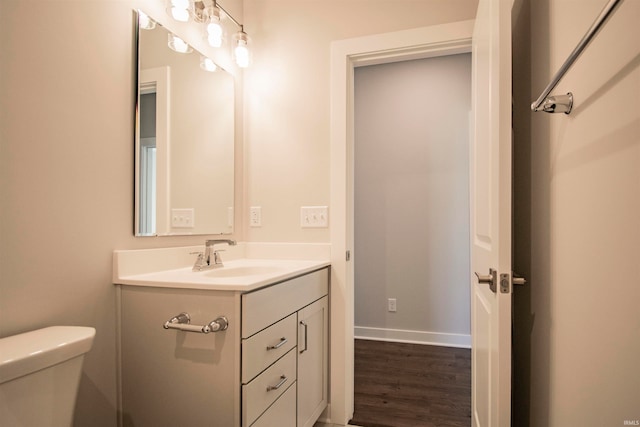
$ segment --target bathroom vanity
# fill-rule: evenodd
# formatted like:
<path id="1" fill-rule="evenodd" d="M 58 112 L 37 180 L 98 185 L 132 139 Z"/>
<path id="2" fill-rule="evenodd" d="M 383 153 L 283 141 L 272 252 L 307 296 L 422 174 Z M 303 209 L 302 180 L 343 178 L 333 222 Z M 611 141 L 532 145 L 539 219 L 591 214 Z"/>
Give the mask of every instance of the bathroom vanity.
<path id="1" fill-rule="evenodd" d="M 118 284 L 121 422 L 123 426 L 161 426 L 278 427 L 313 426 L 327 405 L 328 359 L 328 312 L 329 274 L 328 261 L 237 260 L 225 263 L 225 267 L 207 272 L 193 272 L 188 268 L 125 275 L 114 273 L 114 281 Z"/>

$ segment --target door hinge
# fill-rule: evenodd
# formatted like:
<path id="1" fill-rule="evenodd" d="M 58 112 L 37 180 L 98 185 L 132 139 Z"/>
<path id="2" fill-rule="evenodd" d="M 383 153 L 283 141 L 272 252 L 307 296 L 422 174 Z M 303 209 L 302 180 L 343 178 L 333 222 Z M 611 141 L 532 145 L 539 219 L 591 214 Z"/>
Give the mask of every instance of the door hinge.
<path id="1" fill-rule="evenodd" d="M 346 261 L 350 261 L 351 256 L 350 251 L 351 250 L 347 250 L 346 253 Z"/>

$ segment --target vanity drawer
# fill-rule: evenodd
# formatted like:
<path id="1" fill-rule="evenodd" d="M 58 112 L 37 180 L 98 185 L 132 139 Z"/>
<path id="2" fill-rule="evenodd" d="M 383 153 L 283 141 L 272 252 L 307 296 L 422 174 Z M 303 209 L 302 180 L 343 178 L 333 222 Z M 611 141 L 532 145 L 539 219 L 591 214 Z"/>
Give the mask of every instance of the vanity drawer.
<path id="1" fill-rule="evenodd" d="M 297 341 L 296 315 L 295 313 L 254 335 L 249 338 L 242 340 L 242 380 L 243 384 L 250 382 L 254 377 L 285 354 L 295 346 Z"/>
<path id="2" fill-rule="evenodd" d="M 246 338 L 296 311 L 328 294 L 328 268 L 311 273 L 259 290 L 242 295 L 242 337 Z"/>
<path id="3" fill-rule="evenodd" d="M 265 413 L 261 415 L 251 427 L 272 427 L 276 426 L 281 427 L 296 427 L 296 396 L 297 384 L 294 384 L 287 389 L 282 395 Z"/>
<path id="4" fill-rule="evenodd" d="M 243 426 L 249 426 L 279 397 L 296 382 L 296 350 L 292 350 L 248 384 L 242 386 L 242 396 Z"/>

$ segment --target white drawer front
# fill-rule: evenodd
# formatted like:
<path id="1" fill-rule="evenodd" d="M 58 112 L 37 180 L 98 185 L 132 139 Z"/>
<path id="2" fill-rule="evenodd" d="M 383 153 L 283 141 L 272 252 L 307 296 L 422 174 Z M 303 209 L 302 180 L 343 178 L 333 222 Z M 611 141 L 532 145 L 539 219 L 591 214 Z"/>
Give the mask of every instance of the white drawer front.
<path id="1" fill-rule="evenodd" d="M 256 421 L 251 427 L 296 427 L 296 383 L 288 388 L 276 402 L 263 414 Z"/>
<path id="2" fill-rule="evenodd" d="M 295 313 L 247 339 L 242 339 L 242 380 L 243 384 L 250 382 L 253 378 L 297 345 L 296 313 Z"/>
<path id="3" fill-rule="evenodd" d="M 295 349 L 288 353 L 265 371 L 248 384 L 242 386 L 243 404 L 243 426 L 249 426 L 281 395 L 296 381 L 296 352 Z"/>
<path id="4" fill-rule="evenodd" d="M 242 337 L 247 338 L 259 331 L 307 305 L 328 294 L 328 268 L 286 281 L 260 290 L 242 295 Z"/>

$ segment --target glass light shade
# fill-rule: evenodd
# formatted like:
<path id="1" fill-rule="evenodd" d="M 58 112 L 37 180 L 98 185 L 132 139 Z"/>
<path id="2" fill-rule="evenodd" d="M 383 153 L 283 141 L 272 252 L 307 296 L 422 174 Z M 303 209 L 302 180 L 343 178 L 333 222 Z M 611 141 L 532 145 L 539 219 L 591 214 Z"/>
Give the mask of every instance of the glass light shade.
<path id="1" fill-rule="evenodd" d="M 169 33 L 168 36 L 168 46 L 173 50 L 180 53 L 190 53 L 193 49 L 183 40 L 179 37 L 173 34 Z"/>
<path id="2" fill-rule="evenodd" d="M 174 7 L 181 9 L 188 9 L 189 7 L 189 0 L 171 0 L 171 6 Z"/>
<path id="3" fill-rule="evenodd" d="M 249 66 L 251 58 L 250 53 L 248 46 L 248 37 L 246 33 L 241 30 L 234 37 L 236 40 L 237 44 L 234 50 L 234 58 L 237 65 L 241 68 L 246 68 Z"/>
<path id="4" fill-rule="evenodd" d="M 217 65 L 210 58 L 203 56 L 201 56 L 200 63 L 200 67 L 204 70 L 210 72 L 215 72 L 217 69 Z"/>
<path id="5" fill-rule="evenodd" d="M 150 30 L 154 29 L 156 27 L 156 23 L 146 14 L 140 10 L 138 10 L 138 16 L 139 26 L 141 29 Z"/>

